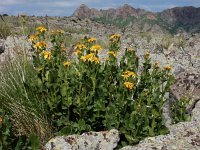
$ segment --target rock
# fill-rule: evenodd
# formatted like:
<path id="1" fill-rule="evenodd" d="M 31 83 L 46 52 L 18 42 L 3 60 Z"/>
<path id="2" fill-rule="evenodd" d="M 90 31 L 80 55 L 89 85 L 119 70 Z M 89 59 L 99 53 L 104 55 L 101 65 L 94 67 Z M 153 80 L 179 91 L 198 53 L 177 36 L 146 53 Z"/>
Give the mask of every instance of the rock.
<path id="1" fill-rule="evenodd" d="M 197 8 L 190 6 L 186 7 L 177 7 L 170 9 L 165 10 L 159 15 L 161 15 L 161 19 L 162 19 L 168 22 L 169 23 L 179 23 L 193 25 L 191 24 L 199 23 L 200 15 L 200 8 Z"/>
<path id="2" fill-rule="evenodd" d="M 176 97 L 177 100 L 183 97 L 188 97 L 191 101 L 191 105 L 195 99 L 200 99 L 200 75 L 190 72 L 182 72 L 175 76 L 175 81 L 174 85 L 171 86 L 171 90 L 172 94 Z"/>
<path id="3" fill-rule="evenodd" d="M 1 39 L 0 40 L 0 54 L 4 52 L 5 51 L 5 47 L 4 43 L 5 41 Z"/>
<path id="4" fill-rule="evenodd" d="M 193 110 L 192 111 L 192 119 L 190 120 L 195 121 L 199 121 L 200 123 L 200 99 L 198 99 L 197 103 L 195 105 Z"/>
<path id="5" fill-rule="evenodd" d="M 120 139 L 119 138 L 119 134 L 117 130 L 113 129 L 109 131 L 97 132 L 91 132 L 83 133 L 82 135 L 78 135 L 60 136 L 56 137 L 50 140 L 45 146 L 46 150 L 57 150 L 55 149 L 64 150 L 106 150 L 113 150 L 117 145 Z"/>
<path id="6" fill-rule="evenodd" d="M 122 150 L 166 150 L 190 150 L 188 149 L 195 150 L 200 149 L 200 122 L 194 121 L 192 122 L 183 122 L 173 125 L 169 128 L 170 130 L 170 134 L 166 135 L 162 135 L 154 137 L 151 137 L 147 138 L 139 143 L 138 145 L 134 146 L 127 146 L 121 149 Z"/>

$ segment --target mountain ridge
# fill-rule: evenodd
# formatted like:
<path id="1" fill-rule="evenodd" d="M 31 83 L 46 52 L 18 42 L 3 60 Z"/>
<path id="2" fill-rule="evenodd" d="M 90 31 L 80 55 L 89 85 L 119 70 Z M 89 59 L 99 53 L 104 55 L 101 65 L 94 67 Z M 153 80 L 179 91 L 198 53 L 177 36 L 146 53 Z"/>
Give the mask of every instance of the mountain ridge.
<path id="1" fill-rule="evenodd" d="M 130 25 L 139 24 L 139 26 L 144 26 L 144 24 L 147 24 L 153 27 L 154 25 L 159 26 L 164 30 L 166 30 L 170 32 L 177 32 L 181 30 L 183 30 L 187 32 L 195 32 L 199 30 L 200 26 L 200 7 L 187 6 L 181 7 L 177 7 L 166 9 L 160 12 L 153 12 L 145 10 L 146 9 L 135 8 L 128 4 L 125 4 L 116 8 L 102 9 L 89 8 L 89 7 L 84 4 L 81 4 L 80 7 L 75 10 L 72 16 L 74 16 L 80 18 L 85 18 L 92 19 L 98 21 L 102 23 L 117 24 L 121 24 L 122 28 L 123 27 Z"/>

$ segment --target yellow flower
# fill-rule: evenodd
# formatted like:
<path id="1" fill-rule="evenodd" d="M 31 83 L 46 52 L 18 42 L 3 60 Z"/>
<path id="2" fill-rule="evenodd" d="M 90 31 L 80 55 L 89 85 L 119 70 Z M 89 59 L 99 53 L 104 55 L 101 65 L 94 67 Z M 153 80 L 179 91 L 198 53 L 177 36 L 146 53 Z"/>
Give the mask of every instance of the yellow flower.
<path id="1" fill-rule="evenodd" d="M 87 47 L 83 44 L 78 44 L 75 46 L 75 50 L 82 50 L 86 48 Z"/>
<path id="2" fill-rule="evenodd" d="M 121 36 L 119 35 L 121 34 L 112 34 L 109 39 L 110 41 L 114 43 L 119 41 Z"/>
<path id="3" fill-rule="evenodd" d="M 130 71 L 125 71 L 122 76 L 123 77 L 125 78 L 123 79 L 128 79 L 130 77 L 135 78 L 136 76 L 136 74 L 134 72 Z"/>
<path id="4" fill-rule="evenodd" d="M 82 53 L 83 52 L 79 50 L 75 50 L 77 51 L 73 53 L 76 55 L 81 55 Z"/>
<path id="5" fill-rule="evenodd" d="M 117 55 L 114 51 L 109 51 L 108 54 L 114 57 L 118 56 Z"/>
<path id="6" fill-rule="evenodd" d="M 46 27 L 40 26 L 36 28 L 37 31 L 41 33 L 42 32 L 44 32 L 48 29 L 44 28 Z"/>
<path id="7" fill-rule="evenodd" d="M 101 50 L 103 48 L 99 45 L 94 45 L 89 49 L 93 52 L 96 52 Z"/>
<path id="8" fill-rule="evenodd" d="M 34 42 L 36 40 L 37 40 L 38 37 L 34 35 L 32 35 L 29 37 L 29 41 Z"/>
<path id="9" fill-rule="evenodd" d="M 128 48 L 127 51 L 130 52 L 135 50 L 132 48 Z"/>
<path id="10" fill-rule="evenodd" d="M 72 64 L 70 63 L 72 62 L 66 61 L 63 63 L 64 67 L 68 67 Z"/>
<path id="11" fill-rule="evenodd" d="M 66 49 L 64 43 L 62 43 L 61 46 L 61 50 L 65 51 Z"/>
<path id="12" fill-rule="evenodd" d="M 3 122 L 3 118 L 4 117 L 0 116 L 0 126 Z"/>
<path id="13" fill-rule="evenodd" d="M 159 68 L 159 64 L 158 66 L 159 63 L 156 61 L 154 64 L 155 69 L 156 68 Z"/>
<path id="14" fill-rule="evenodd" d="M 39 49 L 43 49 L 47 47 L 49 45 L 44 41 L 40 41 L 42 42 L 37 42 L 34 46 L 34 48 Z"/>
<path id="15" fill-rule="evenodd" d="M 90 43 L 97 41 L 96 40 L 96 38 L 89 38 L 88 41 Z"/>
<path id="16" fill-rule="evenodd" d="M 147 51 L 144 56 L 146 58 L 148 58 L 150 55 L 149 51 L 148 53 Z"/>
<path id="17" fill-rule="evenodd" d="M 99 58 L 95 56 L 95 58 L 94 56 L 92 60 L 96 63 L 100 63 L 100 62 Z"/>
<path id="18" fill-rule="evenodd" d="M 171 66 L 167 65 L 166 67 L 165 65 L 165 70 L 170 71 L 172 69 Z"/>
<path id="19" fill-rule="evenodd" d="M 46 59 L 50 60 L 52 55 L 51 56 L 51 52 L 49 51 L 43 51 L 42 53 L 44 57 L 44 59 Z"/>
<path id="20" fill-rule="evenodd" d="M 100 61 L 98 57 L 96 57 L 94 53 L 89 53 L 91 54 L 88 54 L 84 56 L 83 55 L 80 59 L 85 62 L 87 61 L 90 62 L 100 63 Z"/>
<path id="21" fill-rule="evenodd" d="M 121 37 L 120 34 L 113 34 L 110 36 L 110 40 L 115 39 L 119 39 Z"/>
<path id="22" fill-rule="evenodd" d="M 124 85 L 127 89 L 132 90 L 134 86 L 134 84 L 130 82 L 124 82 Z"/>

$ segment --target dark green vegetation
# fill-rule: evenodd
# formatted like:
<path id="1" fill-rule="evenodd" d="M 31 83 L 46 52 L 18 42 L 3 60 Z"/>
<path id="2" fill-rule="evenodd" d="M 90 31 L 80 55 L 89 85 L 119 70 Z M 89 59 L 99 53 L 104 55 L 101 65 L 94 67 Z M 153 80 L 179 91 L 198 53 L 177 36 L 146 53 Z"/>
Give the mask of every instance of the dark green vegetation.
<path id="1" fill-rule="evenodd" d="M 188 114 L 187 109 L 186 107 L 189 102 L 189 99 L 186 97 L 184 97 L 179 100 L 175 101 L 175 102 L 172 106 L 171 112 L 173 121 L 173 123 L 177 124 L 176 123 L 185 121 L 189 121 L 191 117 L 189 113 Z"/>

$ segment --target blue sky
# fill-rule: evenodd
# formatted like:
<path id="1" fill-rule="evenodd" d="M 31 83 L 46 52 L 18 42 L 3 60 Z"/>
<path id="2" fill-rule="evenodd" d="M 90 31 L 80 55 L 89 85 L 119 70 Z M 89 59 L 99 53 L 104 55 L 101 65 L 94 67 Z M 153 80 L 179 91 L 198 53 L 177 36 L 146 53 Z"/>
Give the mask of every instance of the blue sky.
<path id="1" fill-rule="evenodd" d="M 128 4 L 136 8 L 141 8 L 152 11 L 161 11 L 165 9 L 174 7 L 179 6 L 191 6 L 200 7 L 200 0 L 0 0 L 0 14 L 4 14 L 5 13 L 9 14 L 16 15 L 19 13 L 25 13 L 29 15 L 36 15 L 40 16 L 41 15 L 60 16 L 68 16 L 72 14 L 74 10 L 80 6 L 80 4 L 85 4 L 89 6 L 90 7 L 100 9 L 115 8 L 120 6 L 124 4 Z"/>

